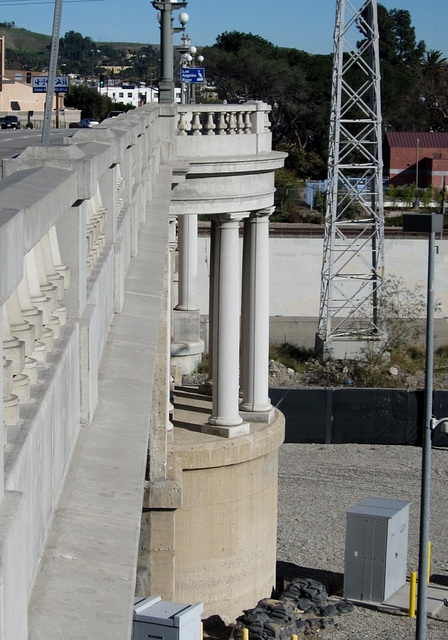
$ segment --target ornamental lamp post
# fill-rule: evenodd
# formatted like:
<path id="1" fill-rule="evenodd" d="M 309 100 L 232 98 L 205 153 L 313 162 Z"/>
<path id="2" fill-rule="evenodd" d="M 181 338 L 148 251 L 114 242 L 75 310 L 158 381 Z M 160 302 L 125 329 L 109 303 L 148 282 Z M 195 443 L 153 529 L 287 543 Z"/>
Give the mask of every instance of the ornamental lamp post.
<path id="1" fill-rule="evenodd" d="M 153 0 L 152 5 L 160 12 L 158 18 L 160 23 L 161 37 L 161 68 L 159 86 L 159 103 L 174 103 L 173 52 L 173 33 L 184 31 L 185 26 L 189 19 L 188 13 L 184 12 L 179 13 L 179 21 L 182 27 L 174 27 L 172 14 L 173 10 L 184 8 L 188 5 L 186 1 L 168 0 Z"/>
<path id="2" fill-rule="evenodd" d="M 204 56 L 200 55 L 196 57 L 197 52 L 197 48 L 195 46 L 191 46 L 189 50 L 189 57 L 188 62 L 190 63 L 190 67 L 195 68 L 195 57 L 200 66 L 204 61 Z M 189 99 L 189 103 L 195 104 L 196 100 L 196 85 L 193 83 L 190 84 Z"/>

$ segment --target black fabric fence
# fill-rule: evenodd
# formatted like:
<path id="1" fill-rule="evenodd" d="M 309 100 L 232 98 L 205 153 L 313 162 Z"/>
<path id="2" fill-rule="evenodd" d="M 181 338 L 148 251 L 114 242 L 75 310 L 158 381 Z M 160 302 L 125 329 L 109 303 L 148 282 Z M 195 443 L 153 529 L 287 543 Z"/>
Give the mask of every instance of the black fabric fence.
<path id="1" fill-rule="evenodd" d="M 311 443 L 334 444 L 350 443 L 371 444 L 399 444 L 420 445 L 424 415 L 424 392 L 392 389 L 364 389 L 324 388 L 302 389 L 272 389 L 270 391 L 271 402 L 286 416 L 286 433 L 285 442 L 294 443 Z M 435 391 L 433 398 L 433 413 L 437 420 L 448 415 L 448 391 Z M 433 444 L 437 446 L 448 446 L 448 437 L 437 430 L 433 434 Z"/>

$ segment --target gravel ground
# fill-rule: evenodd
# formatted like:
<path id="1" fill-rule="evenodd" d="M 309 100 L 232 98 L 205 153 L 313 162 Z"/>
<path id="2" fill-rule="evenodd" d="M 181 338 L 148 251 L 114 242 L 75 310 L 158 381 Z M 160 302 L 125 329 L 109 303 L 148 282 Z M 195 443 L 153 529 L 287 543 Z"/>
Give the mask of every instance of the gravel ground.
<path id="1" fill-rule="evenodd" d="M 285 444 L 281 448 L 279 458 L 279 484 L 278 557 L 279 573 L 288 576 L 312 577 L 328 585 L 335 598 L 341 593 L 344 565 L 346 511 L 368 496 L 410 501 L 408 571 L 418 571 L 418 554 L 421 450 L 415 447 L 347 444 L 338 445 Z M 402 613 L 357 607 L 355 612 L 339 617 L 336 625 L 321 632 L 325 640 L 402 640 L 415 637 L 415 620 Z M 448 521 L 448 450 L 434 448 L 432 454 L 431 511 L 431 581 L 448 586 L 448 556 L 446 552 Z M 446 640 L 448 636 L 448 607 L 443 607 L 436 618 L 427 618 L 427 640 Z"/>

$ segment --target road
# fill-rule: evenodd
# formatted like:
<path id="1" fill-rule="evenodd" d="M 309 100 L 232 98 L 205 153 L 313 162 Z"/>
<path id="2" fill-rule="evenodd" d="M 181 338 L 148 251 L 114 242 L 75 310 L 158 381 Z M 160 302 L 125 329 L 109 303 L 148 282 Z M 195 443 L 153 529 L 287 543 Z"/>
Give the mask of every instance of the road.
<path id="1" fill-rule="evenodd" d="M 42 136 L 42 130 L 30 130 L 26 129 L 20 130 L 11 129 L 9 130 L 0 130 L 0 160 L 6 158 L 12 157 L 18 154 L 28 146 L 40 145 Z M 61 129 L 50 131 L 50 144 L 61 144 L 62 138 L 76 133 L 77 129 Z"/>

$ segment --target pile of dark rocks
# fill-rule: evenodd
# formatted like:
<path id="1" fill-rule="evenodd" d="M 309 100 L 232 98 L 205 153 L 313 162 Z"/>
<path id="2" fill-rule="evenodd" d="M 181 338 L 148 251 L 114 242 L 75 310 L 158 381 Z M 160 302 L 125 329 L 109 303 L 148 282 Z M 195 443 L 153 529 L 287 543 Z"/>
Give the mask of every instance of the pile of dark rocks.
<path id="1" fill-rule="evenodd" d="M 243 615 L 238 618 L 233 633 L 234 640 L 241 640 L 243 628 L 247 628 L 249 632 L 249 640 L 290 640 L 292 635 L 296 635 L 300 638 L 310 638 L 317 635 L 323 630 L 336 624 L 336 616 L 354 611 L 354 606 L 346 600 L 340 599 L 332 603 L 328 602 L 328 594 L 323 584 L 313 579 L 301 578 L 293 579 L 278 599 L 267 598 L 259 601 L 256 607 L 249 610 L 245 610 Z"/>

